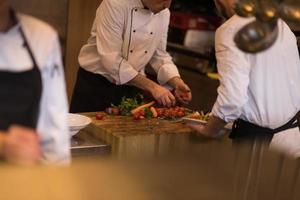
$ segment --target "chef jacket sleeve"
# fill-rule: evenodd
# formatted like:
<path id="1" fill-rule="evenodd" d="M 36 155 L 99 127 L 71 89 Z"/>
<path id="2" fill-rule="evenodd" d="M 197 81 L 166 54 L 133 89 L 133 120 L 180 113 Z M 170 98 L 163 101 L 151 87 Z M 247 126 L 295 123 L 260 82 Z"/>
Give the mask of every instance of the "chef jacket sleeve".
<path id="1" fill-rule="evenodd" d="M 162 85 L 166 84 L 169 80 L 175 77 L 180 77 L 180 75 L 177 68 L 175 64 L 173 63 L 172 58 L 166 50 L 167 42 L 168 30 L 170 14 L 169 10 L 167 10 L 163 12 L 167 13 L 166 14 L 162 26 L 164 27 L 163 34 L 162 38 L 160 39 L 160 43 L 153 56 L 151 60 L 150 59 L 150 64 L 157 74 L 157 78 L 158 82 Z"/>
<path id="2" fill-rule="evenodd" d="M 38 132 L 40 135 L 40 139 L 42 147 L 43 155 L 43 160 L 45 163 L 56 164 L 68 164 L 70 160 L 70 138 L 67 119 L 68 107 L 65 84 L 64 74 L 63 67 L 61 59 L 61 53 L 57 35 L 53 40 L 51 50 L 47 59 L 46 66 L 42 66 L 42 95 L 40 107 L 40 114 L 38 126 Z"/>
<path id="3" fill-rule="evenodd" d="M 114 80 L 117 85 L 121 85 L 126 83 L 134 78 L 138 73 L 129 63 L 126 58 L 123 57 L 122 52 L 123 39 L 122 36 L 124 24 L 124 20 L 126 19 L 125 12 L 123 11 L 123 7 L 119 5 L 117 0 L 104 0 L 101 4 L 97 11 L 95 23 L 96 23 L 96 40 L 98 53 L 101 61 L 106 70 Z"/>
<path id="4" fill-rule="evenodd" d="M 217 63 L 218 72 L 220 76 L 220 85 L 218 89 L 218 96 L 216 101 L 212 110 L 212 114 L 222 119 L 227 122 L 233 121 L 240 117 L 242 109 L 248 100 L 248 91 L 250 68 L 249 58 L 249 54 L 243 52 L 237 48 L 233 40 L 234 36 L 236 32 L 236 28 L 227 27 L 225 28 L 221 28 L 217 30 L 215 44 Z"/>

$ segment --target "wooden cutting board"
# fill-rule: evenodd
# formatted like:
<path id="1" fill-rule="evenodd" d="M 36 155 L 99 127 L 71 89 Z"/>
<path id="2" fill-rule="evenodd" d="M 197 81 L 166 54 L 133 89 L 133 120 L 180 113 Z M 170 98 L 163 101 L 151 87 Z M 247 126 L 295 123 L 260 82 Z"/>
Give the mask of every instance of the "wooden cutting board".
<path id="1" fill-rule="evenodd" d="M 103 120 L 97 120 L 95 116 L 97 113 L 82 113 L 92 119 L 92 123 L 86 128 L 82 130 L 87 134 L 91 135 L 111 145 L 113 154 L 119 156 L 131 157 L 132 156 L 151 156 L 162 155 L 177 152 L 183 152 L 188 149 L 193 141 L 192 136 L 193 138 L 195 132 L 181 121 L 177 120 L 147 119 L 136 121 L 132 117 L 122 116 L 108 116 L 107 114 Z M 202 143 L 207 143 L 207 139 L 202 139 Z"/>
<path id="2" fill-rule="evenodd" d="M 155 134 L 159 135 L 164 134 L 189 134 L 192 130 L 188 127 L 182 122 L 178 120 L 165 120 L 153 118 L 151 119 L 135 120 L 129 116 L 114 116 L 106 115 L 103 120 L 97 120 L 95 117 L 95 113 L 88 113 L 84 114 L 92 119 L 94 125 L 101 129 L 109 132 L 113 135 L 118 137 L 122 137 L 140 135 L 151 135 Z"/>

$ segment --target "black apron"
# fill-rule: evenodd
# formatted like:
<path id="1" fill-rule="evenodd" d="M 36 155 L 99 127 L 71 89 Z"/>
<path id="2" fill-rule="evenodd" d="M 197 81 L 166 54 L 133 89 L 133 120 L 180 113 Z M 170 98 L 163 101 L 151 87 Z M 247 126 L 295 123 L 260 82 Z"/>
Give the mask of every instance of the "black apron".
<path id="1" fill-rule="evenodd" d="M 33 69 L 23 72 L 18 72 L 0 71 L 0 130 L 4 131 L 8 129 L 11 125 L 15 124 L 35 129 L 37 125 L 39 113 L 40 102 L 42 90 L 42 80 L 40 71 L 38 66 L 25 35 L 21 27 L 20 28 L 20 33 L 24 41 L 24 48 L 26 48 L 31 59 L 33 64 Z"/>
<path id="2" fill-rule="evenodd" d="M 71 102 L 70 112 L 74 113 L 83 112 L 91 112 L 102 111 L 111 106 L 111 104 L 118 105 L 124 95 L 125 97 L 131 98 L 142 92 L 142 91 L 137 88 L 131 86 L 125 85 L 116 85 L 107 80 L 106 78 L 101 75 L 90 72 L 80 67 L 78 72 L 77 79 L 74 90 Z"/>
<path id="3" fill-rule="evenodd" d="M 270 143 L 274 135 L 275 134 L 292 128 L 299 127 L 299 131 L 300 129 L 300 110 L 292 119 L 285 124 L 275 129 L 265 128 L 267 127 L 262 127 L 252 123 L 239 119 L 235 121 L 233 126 L 232 131 L 228 138 L 230 138 L 236 141 L 244 141 L 258 139 L 264 140 Z"/>

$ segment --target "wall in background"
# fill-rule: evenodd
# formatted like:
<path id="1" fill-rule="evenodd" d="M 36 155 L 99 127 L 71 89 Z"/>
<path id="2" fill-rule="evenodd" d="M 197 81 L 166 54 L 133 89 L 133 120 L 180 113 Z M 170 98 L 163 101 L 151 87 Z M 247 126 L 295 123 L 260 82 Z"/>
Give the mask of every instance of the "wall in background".
<path id="1" fill-rule="evenodd" d="M 96 12 L 96 10 L 100 4 L 102 0 L 69 0 L 68 26 L 67 27 L 68 32 L 67 35 L 67 40 L 65 64 L 66 66 L 65 71 L 66 75 L 68 96 L 70 101 L 72 95 L 74 86 L 76 79 L 77 72 L 79 64 L 78 63 L 78 55 L 82 45 L 86 43 L 87 39 L 89 38 L 90 32 L 92 25 Z"/>
<path id="2" fill-rule="evenodd" d="M 64 40 L 66 36 L 67 28 L 66 30 L 68 11 L 68 0 L 10 0 L 12 3 L 14 8 L 18 11 L 35 16 L 47 22 L 57 29 L 59 33 L 62 40 Z"/>
<path id="3" fill-rule="evenodd" d="M 64 54 L 65 72 L 66 73 L 67 89 L 69 100 L 71 99 L 72 94 L 78 68 L 78 62 L 77 60 L 79 51 L 83 44 L 87 41 L 95 15 L 96 10 L 101 2 L 103 0 L 11 0 L 13 6 L 16 10 L 26 14 L 32 15 L 45 21 L 52 25 L 59 33 Z"/>

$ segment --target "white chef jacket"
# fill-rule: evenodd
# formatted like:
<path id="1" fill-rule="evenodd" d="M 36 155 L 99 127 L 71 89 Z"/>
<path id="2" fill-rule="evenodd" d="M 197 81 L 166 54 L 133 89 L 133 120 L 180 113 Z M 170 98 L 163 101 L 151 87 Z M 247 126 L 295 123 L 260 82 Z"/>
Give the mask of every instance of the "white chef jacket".
<path id="1" fill-rule="evenodd" d="M 217 116 L 227 122 L 233 121 L 239 118 L 263 127 L 274 128 L 279 127 L 289 121 L 300 109 L 300 64 L 298 51 L 295 36 L 285 22 L 281 20 L 278 21 L 279 36 L 272 47 L 262 52 L 255 54 L 244 53 L 236 47 L 233 39 L 238 30 L 246 24 L 255 19 L 246 19 L 235 15 L 227 21 L 217 30 L 215 43 L 218 71 L 220 75 L 220 85 L 218 89 L 218 96 L 212 111 L 213 115 Z M 300 135 L 298 127 L 276 134 L 273 139 L 271 145 L 282 150 L 286 153 L 300 156 Z"/>
<path id="2" fill-rule="evenodd" d="M 44 162 L 53 164 L 68 163 L 70 160 L 70 142 L 69 131 L 67 125 L 67 120 L 68 106 L 66 94 L 64 74 L 62 64 L 60 47 L 57 34 L 54 29 L 42 21 L 26 15 L 18 14 L 17 16 L 19 23 L 7 32 L 0 32 L 0 71 L 21 72 L 32 69 L 33 64 L 27 50 L 23 45 L 24 41 L 20 34 L 19 27 L 21 25 L 41 72 L 42 82 L 42 92 L 39 117 L 38 122 L 37 129 L 41 142 Z"/>
<path id="3" fill-rule="evenodd" d="M 145 8 L 140 0 L 103 0 L 97 11 L 90 37 L 87 43 L 81 50 L 79 57 L 79 62 L 81 67 L 88 71 L 99 74 L 105 77 L 110 81 L 118 85 L 125 84 L 139 74 L 145 74 L 144 69 L 149 62 L 158 75 L 158 82 L 163 85 L 169 81 L 173 77 L 179 76 L 178 70 L 174 64 L 170 55 L 166 51 L 167 36 L 170 14 L 169 10 L 166 9 L 156 14 Z"/>

